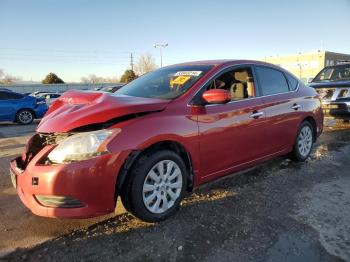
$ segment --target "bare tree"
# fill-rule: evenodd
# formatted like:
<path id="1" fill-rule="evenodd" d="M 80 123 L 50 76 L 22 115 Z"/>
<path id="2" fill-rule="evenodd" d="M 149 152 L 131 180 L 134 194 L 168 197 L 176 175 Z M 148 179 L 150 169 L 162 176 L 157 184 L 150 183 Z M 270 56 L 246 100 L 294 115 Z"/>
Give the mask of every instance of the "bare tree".
<path id="1" fill-rule="evenodd" d="M 142 75 L 151 71 L 155 70 L 157 67 L 155 63 L 155 59 L 154 58 L 151 54 L 147 53 L 140 56 L 136 64 L 135 65 L 134 70 L 137 75 Z"/>
<path id="2" fill-rule="evenodd" d="M 89 76 L 87 77 L 83 77 L 81 78 L 81 82 L 86 83 L 118 83 L 118 79 L 116 78 L 106 78 L 97 76 L 94 74 L 89 74 Z"/>
<path id="3" fill-rule="evenodd" d="M 16 77 L 6 74 L 5 76 L 1 78 L 0 82 L 7 85 L 13 84 L 15 81 L 19 81 L 21 79 L 17 77 Z"/>
<path id="4" fill-rule="evenodd" d="M 3 84 L 9 85 L 16 81 L 21 80 L 21 78 L 17 77 L 7 74 L 6 75 L 2 69 L 0 69 L 0 83 Z"/>

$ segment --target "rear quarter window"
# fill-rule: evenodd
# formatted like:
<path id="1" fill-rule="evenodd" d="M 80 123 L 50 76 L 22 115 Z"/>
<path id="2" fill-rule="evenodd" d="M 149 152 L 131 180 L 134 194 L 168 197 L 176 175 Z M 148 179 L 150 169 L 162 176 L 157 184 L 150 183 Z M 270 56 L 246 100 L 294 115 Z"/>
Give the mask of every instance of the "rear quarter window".
<path id="1" fill-rule="evenodd" d="M 255 70 L 261 87 L 262 95 L 271 95 L 280 93 L 284 93 L 289 91 L 289 88 L 286 77 L 284 75 L 281 71 L 273 69 L 268 67 L 260 66 L 256 66 Z"/>
<path id="2" fill-rule="evenodd" d="M 291 75 L 287 73 L 286 74 L 286 78 L 287 78 L 290 90 L 296 90 L 298 86 L 299 81 L 294 77 Z"/>

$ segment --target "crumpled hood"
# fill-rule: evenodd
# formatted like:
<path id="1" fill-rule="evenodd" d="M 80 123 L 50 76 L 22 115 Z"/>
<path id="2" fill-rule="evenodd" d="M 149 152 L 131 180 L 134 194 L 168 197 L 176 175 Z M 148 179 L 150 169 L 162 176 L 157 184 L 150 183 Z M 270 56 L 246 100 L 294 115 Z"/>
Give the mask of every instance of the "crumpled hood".
<path id="1" fill-rule="evenodd" d="M 104 123 L 109 120 L 124 116 L 140 113 L 158 111 L 164 110 L 170 100 L 168 100 L 124 96 L 117 96 L 109 94 L 97 92 L 88 92 L 72 90 L 65 93 L 52 104 L 45 116 L 41 121 L 37 128 L 37 132 L 43 133 L 62 132 L 67 132 L 76 128 L 92 124 Z"/>

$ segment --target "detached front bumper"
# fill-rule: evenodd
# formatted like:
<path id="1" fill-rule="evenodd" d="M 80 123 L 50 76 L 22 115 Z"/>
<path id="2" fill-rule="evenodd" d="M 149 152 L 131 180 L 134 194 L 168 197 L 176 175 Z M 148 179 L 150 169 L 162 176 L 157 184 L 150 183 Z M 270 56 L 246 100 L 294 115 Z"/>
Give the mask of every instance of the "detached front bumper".
<path id="1" fill-rule="evenodd" d="M 97 216 L 113 212 L 115 208 L 115 188 L 117 176 L 124 159 L 123 154 L 109 154 L 82 161 L 67 164 L 53 165 L 43 165 L 41 160 L 50 152 L 53 146 L 46 146 L 33 158 L 24 170 L 21 169 L 21 157 L 17 158 L 11 161 L 10 168 L 11 177 L 21 200 L 34 214 L 46 217 L 69 218 L 85 218 Z"/>
<path id="2" fill-rule="evenodd" d="M 348 119 L 350 119 L 350 102 L 323 102 L 322 104 L 322 108 L 324 112 L 325 116 L 331 116 L 335 118 Z"/>

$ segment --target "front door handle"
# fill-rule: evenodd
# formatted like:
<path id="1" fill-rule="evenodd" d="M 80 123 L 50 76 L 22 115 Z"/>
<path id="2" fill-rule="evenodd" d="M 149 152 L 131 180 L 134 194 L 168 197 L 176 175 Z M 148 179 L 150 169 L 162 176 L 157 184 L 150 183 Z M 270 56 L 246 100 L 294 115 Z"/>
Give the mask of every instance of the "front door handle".
<path id="1" fill-rule="evenodd" d="M 299 104 L 292 104 L 294 105 L 290 108 L 296 110 L 297 110 L 301 108 L 302 106 Z"/>
<path id="2" fill-rule="evenodd" d="M 295 110 L 299 110 L 297 109 L 301 108 L 301 105 L 297 104 L 293 104 L 293 106 L 291 108 Z"/>
<path id="3" fill-rule="evenodd" d="M 250 118 L 252 118 L 256 119 L 264 115 L 264 112 L 262 112 L 254 111 L 250 116 Z"/>

